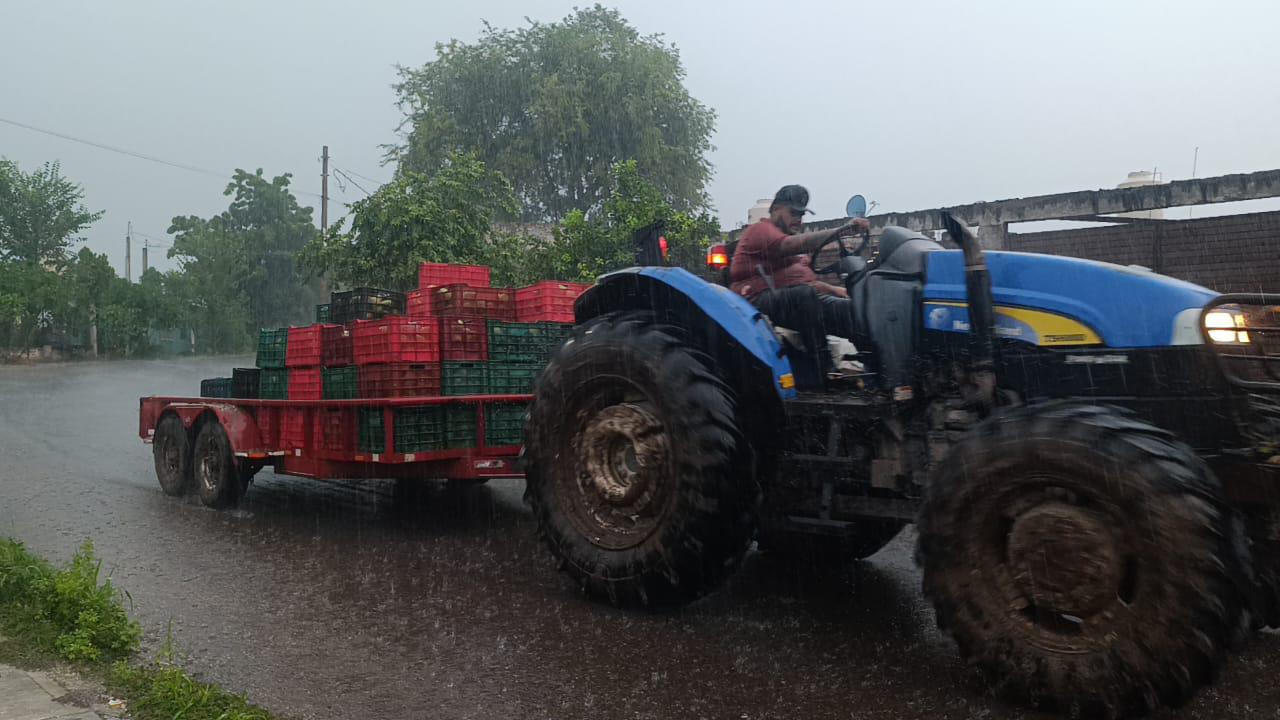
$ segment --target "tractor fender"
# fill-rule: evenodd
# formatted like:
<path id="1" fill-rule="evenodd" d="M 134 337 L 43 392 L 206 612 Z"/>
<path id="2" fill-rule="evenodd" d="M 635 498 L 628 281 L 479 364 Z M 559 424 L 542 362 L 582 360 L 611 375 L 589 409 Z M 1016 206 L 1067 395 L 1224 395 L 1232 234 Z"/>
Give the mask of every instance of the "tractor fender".
<path id="1" fill-rule="evenodd" d="M 236 405 L 219 403 L 173 403 L 166 407 L 161 415 L 172 413 L 178 416 L 189 433 L 194 434 L 202 423 L 216 420 L 223 428 L 229 440 L 233 454 L 243 456 L 251 452 L 261 452 L 263 445 L 258 425 L 253 415 Z"/>
<path id="2" fill-rule="evenodd" d="M 745 299 L 724 287 L 709 283 L 681 268 L 657 267 L 634 267 L 602 276 L 595 285 L 580 296 L 575 304 L 575 319 L 580 324 L 606 313 L 631 310 L 652 311 L 662 323 L 680 329 L 716 362 L 716 372 L 733 385 L 740 396 L 758 400 L 767 399 L 770 406 L 795 397 L 795 383 L 790 363 L 767 318 Z"/>

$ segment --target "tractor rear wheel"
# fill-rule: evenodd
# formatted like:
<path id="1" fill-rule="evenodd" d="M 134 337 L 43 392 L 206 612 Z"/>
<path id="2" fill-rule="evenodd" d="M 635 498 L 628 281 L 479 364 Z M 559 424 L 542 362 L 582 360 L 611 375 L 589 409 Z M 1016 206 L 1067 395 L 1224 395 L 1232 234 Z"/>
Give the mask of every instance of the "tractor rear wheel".
<path id="1" fill-rule="evenodd" d="M 637 314 L 614 314 L 584 325 L 557 353 L 538 381 L 526 429 L 526 496 L 534 511 L 541 535 L 563 569 L 591 595 L 620 605 L 669 606 L 687 602 L 715 588 L 739 562 L 750 542 L 759 493 L 746 458 L 751 456 L 735 423 L 733 393 L 710 371 L 708 358 L 677 340 L 673 333 Z"/>
<path id="2" fill-rule="evenodd" d="M 237 466 L 226 432 L 217 420 L 207 420 L 197 434 L 193 454 L 194 475 L 197 492 L 202 503 L 211 508 L 221 509 L 235 506 L 247 483 Z"/>
<path id="3" fill-rule="evenodd" d="M 190 440 L 187 430 L 178 416 L 171 413 L 162 417 L 157 425 L 153 440 L 153 453 L 156 475 L 163 492 L 167 495 L 178 497 L 184 496 L 190 489 L 193 481 Z"/>
<path id="4" fill-rule="evenodd" d="M 923 565 L 924 591 L 936 609 L 938 623 L 1001 691 L 1034 703 L 1046 702 L 1090 715 L 1142 712 L 1162 704 L 1178 706 L 1213 675 L 1227 649 L 1248 631 L 1248 553 L 1233 537 L 1240 525 L 1222 498 L 1218 482 L 1194 452 L 1167 433 L 1112 407 L 1061 404 L 1021 409 L 985 422 L 956 444 L 929 485 L 919 518 L 918 560 Z"/>

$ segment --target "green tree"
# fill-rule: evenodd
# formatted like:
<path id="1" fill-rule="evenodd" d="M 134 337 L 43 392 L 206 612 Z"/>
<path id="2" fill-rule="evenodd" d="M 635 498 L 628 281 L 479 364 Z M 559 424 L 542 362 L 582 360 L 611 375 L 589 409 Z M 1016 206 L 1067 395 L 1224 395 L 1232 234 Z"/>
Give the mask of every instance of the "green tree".
<path id="1" fill-rule="evenodd" d="M 299 206 L 289 187 L 292 175 L 286 174 L 267 180 L 260 169 L 253 173 L 237 169 L 224 194 L 233 198 L 228 210 L 206 219 L 193 216 L 175 217 L 168 232 L 175 236 L 169 257 L 178 259 L 183 277 L 174 281 L 183 285 L 179 293 L 185 298 L 190 324 L 197 332 L 198 347 L 205 351 L 220 352 L 239 350 L 246 346 L 254 326 L 275 326 L 308 321 L 319 293 L 314 284 L 308 284 L 297 266 L 297 255 L 318 233 L 311 220 L 312 208 Z"/>
<path id="2" fill-rule="evenodd" d="M 303 252 L 303 265 L 348 286 L 366 285 L 403 290 L 417 287 L 417 266 L 422 262 L 487 263 L 491 252 L 490 237 L 494 218 L 517 208 L 510 186 L 502 176 L 489 170 L 484 163 L 469 155 L 455 155 L 432 177 L 409 171 L 401 172 L 393 181 L 352 206 L 349 229 L 345 229 L 346 219 L 331 228 L 325 236 L 316 238 Z"/>
<path id="3" fill-rule="evenodd" d="M 694 271 L 701 269 L 710 240 L 719 236 L 718 222 L 706 213 L 692 214 L 672 207 L 655 184 L 641 175 L 635 160 L 614 164 L 610 174 L 609 193 L 602 212 L 592 216 L 580 211 L 570 212 L 556 229 L 554 242 L 544 250 L 550 265 L 549 275 L 557 279 L 590 282 L 602 274 L 635 264 L 632 234 L 657 223 L 668 242 L 670 264 Z"/>
<path id="4" fill-rule="evenodd" d="M 78 234 L 102 216 L 103 212 L 90 212 L 83 204 L 83 188 L 63 177 L 58 163 L 46 163 L 39 169 L 30 173 L 23 172 L 15 162 L 0 158 L 0 260 L 57 266 L 65 260 L 72 243 L 81 239 Z"/>
<path id="5" fill-rule="evenodd" d="M 447 166 L 455 153 L 470 152 L 511 181 L 526 221 L 556 220 L 574 210 L 597 211 L 608 196 L 610 167 L 630 158 L 675 210 L 690 212 L 705 208 L 710 166 L 706 158 L 716 114 L 690 95 L 684 85 L 685 72 L 677 50 L 659 35 L 641 35 L 617 11 L 599 6 L 578 10 L 557 23 L 537 23 L 512 31 L 486 26 L 479 40 L 470 44 L 456 41 L 436 46 L 437 58 L 417 69 L 401 68 L 397 90 L 408 130 L 402 144 L 391 148 L 389 157 L 398 161 L 401 173 L 416 172 L 430 176 Z"/>

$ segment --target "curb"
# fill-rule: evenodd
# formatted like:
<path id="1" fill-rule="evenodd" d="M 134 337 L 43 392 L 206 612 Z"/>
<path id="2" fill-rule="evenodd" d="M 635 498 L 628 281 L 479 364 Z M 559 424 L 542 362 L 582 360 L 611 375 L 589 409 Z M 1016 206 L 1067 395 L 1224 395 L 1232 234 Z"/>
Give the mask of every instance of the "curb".
<path id="1" fill-rule="evenodd" d="M 94 705 L 83 699 L 84 693 L 71 693 L 49 674 L 44 672 L 30 672 L 0 664 L 0 716 L 7 720 L 104 720 L 98 711 L 111 712 L 104 706 Z M 117 717 L 113 712 L 107 717 Z"/>

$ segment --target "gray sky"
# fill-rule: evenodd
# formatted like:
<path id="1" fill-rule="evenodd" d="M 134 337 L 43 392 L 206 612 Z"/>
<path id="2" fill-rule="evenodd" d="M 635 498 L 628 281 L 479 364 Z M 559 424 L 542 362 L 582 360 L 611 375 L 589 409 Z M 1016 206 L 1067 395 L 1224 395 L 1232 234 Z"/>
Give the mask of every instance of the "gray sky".
<path id="1" fill-rule="evenodd" d="M 739 224 L 754 201 L 788 182 L 808 185 L 818 218 L 838 216 L 848 195 L 858 191 L 881 203 L 877 211 L 902 210 L 1115 185 L 1131 170 L 1158 168 L 1167 180 L 1191 176 L 1194 147 L 1200 146 L 1198 176 L 1280 168 L 1280 42 L 1280 3 L 1259 2 L 836 2 L 729 0 L 623 0 L 614 4 L 644 33 L 662 32 L 681 49 L 690 92 L 719 113 L 711 194 L 725 228 Z M 530 17 L 554 21 L 570 12 L 574 3 L 533 0 L 315 2 L 131 0 L 92 2 L 0 0 L 0 117 L 230 175 L 234 167 L 293 173 L 301 202 L 318 208 L 320 146 L 328 143 L 335 167 L 386 180 L 378 145 L 394 141 L 400 114 L 393 103 L 394 64 L 419 65 L 433 58 L 435 42 L 477 37 L 483 20 L 509 28 Z M 172 216 L 225 210 L 224 179 L 174 169 L 0 124 L 0 153 L 30 169 L 47 160 L 61 160 L 65 174 L 84 185 L 89 208 L 107 213 L 88 233 L 89 245 L 122 269 L 125 226 L 162 239 Z M 345 194 L 331 183 L 334 200 L 352 202 L 364 194 L 348 184 Z M 152 264 L 169 267 L 158 250 Z"/>

